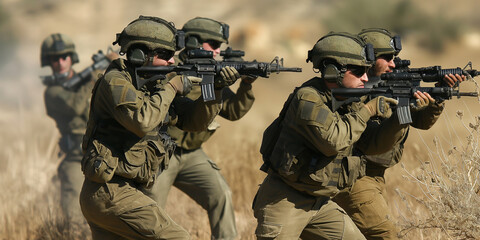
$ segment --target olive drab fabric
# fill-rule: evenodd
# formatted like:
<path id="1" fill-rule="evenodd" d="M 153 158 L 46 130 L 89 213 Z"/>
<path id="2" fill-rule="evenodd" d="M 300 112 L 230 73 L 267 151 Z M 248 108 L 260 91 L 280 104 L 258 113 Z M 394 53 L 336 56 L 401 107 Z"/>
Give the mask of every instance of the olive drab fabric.
<path id="1" fill-rule="evenodd" d="M 83 175 L 80 169 L 80 162 L 82 158 L 82 151 L 81 146 L 82 138 L 86 128 L 89 110 L 89 105 L 91 93 L 95 78 L 93 73 L 91 81 L 74 90 L 67 90 L 59 84 L 52 84 L 47 86 L 44 95 L 45 106 L 47 115 L 54 120 L 61 136 L 59 143 L 60 150 L 66 155 L 58 167 L 58 174 L 60 181 L 61 207 L 67 218 L 74 222 L 80 223 L 84 222 L 78 199 L 81 189 L 81 183 L 83 180 Z"/>
<path id="2" fill-rule="evenodd" d="M 78 63 L 79 61 L 78 55 L 75 49 L 75 46 L 71 38 L 64 34 L 56 33 L 48 36 L 42 43 L 40 57 L 42 67 L 50 65 L 49 58 L 50 56 L 66 54 L 71 54 L 72 60 L 72 64 Z"/>
<path id="3" fill-rule="evenodd" d="M 140 89 L 136 89 L 133 84 L 137 81 L 134 74 L 134 66 L 124 59 L 117 59 L 112 62 L 103 77 L 99 79 L 93 92 L 91 110 L 83 143 L 84 157 L 82 161 L 82 166 L 86 176 L 80 198 L 80 203 L 84 215 L 91 228 L 94 239 L 102 239 L 107 235 L 113 238 L 120 236 L 124 238 L 141 239 L 161 238 L 176 239 L 187 239 L 188 235 L 185 230 L 174 223 L 157 204 L 139 189 L 152 187 L 159 171 L 167 168 L 168 162 L 167 150 L 168 142 L 164 135 L 159 134 L 160 127 L 175 123 L 180 128 L 191 131 L 198 131 L 206 129 L 220 109 L 219 101 L 204 102 L 201 98 L 194 101 L 177 101 L 173 114 L 171 104 L 177 93 L 170 84 L 160 85 L 155 83 L 145 85 Z M 96 179 L 90 178 L 86 171 L 90 165 L 103 170 L 113 167 L 107 171 L 114 172 L 113 176 L 106 174 Z M 220 91 L 216 91 L 216 97 L 220 100 Z M 106 168 L 101 166 L 108 163 L 114 163 Z M 172 74 L 168 77 L 177 77 Z M 96 160 L 98 164 L 93 164 Z"/>
<path id="4" fill-rule="evenodd" d="M 154 186 L 146 193 L 150 196 L 161 206 L 165 206 L 169 191 L 172 185 L 176 187 L 188 195 L 207 211 L 212 235 L 212 239 L 235 239 L 237 234 L 233 204 L 231 191 L 217 164 L 209 157 L 205 153 L 202 148 L 202 144 L 208 140 L 221 125 L 216 121 L 213 121 L 206 130 L 198 132 L 191 132 L 185 131 L 175 126 L 170 125 L 167 130 L 170 136 L 174 139 L 177 146 L 169 164 L 169 168 L 163 171 L 159 176 Z M 255 100 L 252 89 L 252 84 L 241 82 L 235 93 L 228 86 L 222 90 L 222 105 L 219 115 L 224 118 L 232 121 L 237 120 L 244 116 L 251 108 Z M 184 97 L 175 99 L 172 104 L 176 110 L 177 102 L 187 99 L 198 99 L 201 95 L 201 90 L 200 86 L 196 85 L 189 94 Z M 177 62 L 181 62 L 185 60 L 186 54 L 182 51 Z"/>
<path id="5" fill-rule="evenodd" d="M 223 99 L 222 107 L 219 113 L 220 116 L 228 120 L 235 121 L 243 117 L 252 107 L 255 99 L 252 89 L 252 85 L 247 83 L 241 82 L 235 94 L 229 87 L 223 88 L 222 95 L 222 101 Z M 168 132 L 176 142 L 178 147 L 188 150 L 192 150 L 200 148 L 202 144 L 208 140 L 220 126 L 219 122 L 213 121 L 208 127 L 206 131 L 198 132 L 185 132 L 173 126 L 169 126 Z M 191 92 L 186 97 L 190 99 L 198 99 L 201 95 L 201 90 L 200 86 L 194 86 Z M 186 57 L 185 50 L 180 52 L 176 61 L 178 63 L 185 61 Z"/>
<path id="6" fill-rule="evenodd" d="M 83 143 L 84 152 L 87 153 L 94 140 L 110 150 L 113 157 L 118 157 L 118 165 L 115 170 L 115 174 L 135 181 L 140 184 L 150 186 L 153 182 L 160 164 L 167 165 L 162 140 L 158 135 L 157 126 L 169 124 L 164 121 L 169 113 L 170 104 L 176 95 L 172 87 L 166 84 L 164 89 L 157 89 L 151 92 L 147 86 L 137 91 L 133 85 L 132 68 L 124 59 L 117 59 L 111 65 L 104 77 L 100 79 L 95 93 L 92 98 L 95 102 L 92 107 L 92 114 L 89 120 L 88 128 Z M 218 112 L 218 103 L 203 103 L 203 99 L 198 99 L 195 105 L 187 102 L 179 102 L 177 108 L 183 111 L 178 116 L 183 118 L 184 115 L 195 114 L 195 119 L 183 119 L 177 123 L 179 127 L 189 130 L 205 129 L 211 121 L 210 117 Z"/>
<path id="7" fill-rule="evenodd" d="M 115 176 L 107 183 L 97 183 L 85 179 L 80 197 L 82 211 L 90 226 L 92 234 L 92 239 L 97 240 L 140 239 L 147 240 L 156 239 L 183 240 L 190 239 L 188 232 L 172 220 L 163 209 L 159 207 L 153 200 L 138 190 L 136 184 L 129 180 Z"/>
<path id="8" fill-rule="evenodd" d="M 276 171 L 292 187 L 313 196 L 333 196 L 337 191 L 338 182 L 341 177 L 341 167 L 343 159 L 351 154 L 353 144 L 359 139 L 366 127 L 366 123 L 370 118 L 370 114 L 367 109 L 363 108 L 363 103 L 355 103 L 336 112 L 331 112 L 331 98 L 320 79 L 314 78 L 305 83 L 296 92 L 289 106 L 283 121 L 283 127 L 270 158 L 270 167 Z M 346 115 L 341 117 L 342 110 Z"/>
<path id="9" fill-rule="evenodd" d="M 365 175 L 365 161 L 358 157 L 352 156 L 353 146 L 360 148 L 362 152 L 376 154 L 385 152 L 398 142 L 405 133 L 405 126 L 399 126 L 397 118 L 388 118 L 379 126 L 367 128 L 367 123 L 372 116 L 364 106 L 365 97 L 359 101 L 344 105 L 334 112 L 331 108 L 331 94 L 321 78 L 313 78 L 305 83 L 294 92 L 293 98 L 287 108 L 278 140 L 268 161 L 269 168 L 267 177 L 259 189 L 253 205 L 254 212 L 258 222 L 256 232 L 257 238 L 295 239 L 299 238 L 312 239 L 322 237 L 326 239 L 347 238 L 346 225 L 350 230 L 348 234 L 359 239 L 364 239 L 360 232 L 337 204 L 328 200 L 343 188 L 349 186 L 358 178 Z M 294 209 L 302 209 L 297 214 Z"/>
<path id="10" fill-rule="evenodd" d="M 290 187 L 279 177 L 275 174 L 270 173 L 261 185 L 253 203 L 254 215 L 257 219 L 259 223 L 255 231 L 256 239 L 276 239 L 280 240 L 301 239 L 356 239 L 360 240 L 365 239 L 359 230 L 352 221 L 346 214 L 345 211 L 327 197 L 315 197 L 298 191 Z"/>
<path id="11" fill-rule="evenodd" d="M 185 150 L 180 147 L 178 147 L 170 160 L 168 168 L 159 175 L 154 185 L 150 191 L 153 195 L 153 199 L 163 208 L 166 204 L 168 194 L 172 186 L 174 186 L 189 196 L 207 212 L 211 231 L 212 239 L 235 239 L 237 234 L 234 210 L 232 198 L 232 193 L 225 179 L 222 175 L 219 166 L 200 148 L 192 150 Z"/>
<path id="12" fill-rule="evenodd" d="M 208 18 L 201 17 L 197 17 L 190 20 L 185 23 L 182 29 L 185 33 L 185 37 L 187 38 L 191 36 L 196 36 L 200 42 L 204 42 L 208 40 L 212 40 L 224 43 L 228 43 L 229 33 L 229 27 L 227 24 Z"/>
<path id="13" fill-rule="evenodd" d="M 223 89 L 222 94 L 223 103 L 219 116 L 232 121 L 242 118 L 251 108 L 255 99 L 253 93 L 251 84 L 248 84 L 241 82 L 235 94 L 229 87 Z M 219 122 L 213 121 L 206 131 L 198 132 L 185 132 L 173 126 L 168 128 L 168 132 L 175 140 L 178 146 L 188 150 L 193 150 L 201 147 L 201 145 L 209 139 L 220 126 Z M 201 91 L 199 86 L 195 86 L 187 96 L 188 98 L 196 99 L 201 95 Z"/>
<path id="14" fill-rule="evenodd" d="M 361 177 L 354 183 L 349 185 L 332 199 L 345 210 L 368 240 L 381 239 L 398 239 L 397 235 L 398 231 L 392 219 L 392 215 L 385 196 L 386 192 L 386 187 L 384 174 L 387 168 L 394 166 L 400 161 L 403 154 L 404 143 L 408 135 L 408 130 L 398 143 L 393 146 L 390 150 L 382 154 L 372 155 L 361 155 L 360 158 L 366 162 L 366 169 L 361 173 L 366 175 Z M 412 112 L 412 116 L 413 122 L 410 126 L 420 129 L 429 129 L 436 121 L 439 117 L 444 107 L 444 103 L 436 103 L 428 106 L 426 109 L 416 112 Z M 379 125 L 381 121 L 375 120 L 368 123 L 370 125 Z"/>

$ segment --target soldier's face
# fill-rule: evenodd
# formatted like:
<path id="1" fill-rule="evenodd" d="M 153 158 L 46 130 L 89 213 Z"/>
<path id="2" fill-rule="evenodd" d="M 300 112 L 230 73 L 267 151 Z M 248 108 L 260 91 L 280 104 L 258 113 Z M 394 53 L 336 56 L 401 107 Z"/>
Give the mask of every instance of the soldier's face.
<path id="1" fill-rule="evenodd" d="M 367 67 L 355 66 L 349 66 L 351 67 L 347 67 L 347 71 L 345 72 L 344 77 L 342 81 L 343 86 L 346 88 L 364 88 L 364 83 L 368 81 L 368 78 L 367 73 L 368 69 Z"/>
<path id="2" fill-rule="evenodd" d="M 394 59 L 394 55 L 392 54 L 384 54 L 386 55 L 381 55 L 376 59 L 373 73 L 374 76 L 379 76 L 384 73 L 392 72 L 395 67 L 395 64 L 393 60 Z"/>
<path id="3" fill-rule="evenodd" d="M 215 41 L 207 41 L 203 43 L 202 44 L 202 48 L 205 50 L 212 51 L 213 53 L 213 57 L 216 57 L 219 53 L 220 55 L 220 50 L 221 42 Z"/>
<path id="4" fill-rule="evenodd" d="M 60 55 L 50 56 L 50 63 L 52 70 L 55 74 L 62 74 L 67 72 L 70 71 L 72 64 L 72 60 L 70 55 L 68 54 L 62 54 L 64 55 Z"/>

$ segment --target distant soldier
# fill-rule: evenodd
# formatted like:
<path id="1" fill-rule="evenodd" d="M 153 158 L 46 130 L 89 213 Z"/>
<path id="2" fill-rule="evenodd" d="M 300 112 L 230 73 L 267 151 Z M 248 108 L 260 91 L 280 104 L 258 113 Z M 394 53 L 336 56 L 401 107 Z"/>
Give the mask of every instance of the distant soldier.
<path id="1" fill-rule="evenodd" d="M 367 239 L 371 240 L 382 239 L 397 239 L 397 230 L 387 203 L 385 195 L 386 194 L 384 173 L 386 169 L 395 165 L 400 161 L 403 153 L 404 144 L 408 135 L 408 130 L 399 142 L 392 147 L 388 152 L 378 155 L 362 155 L 362 151 L 357 149 L 356 155 L 360 155 L 362 159 L 366 164 L 366 172 L 358 175 L 365 175 L 357 180 L 353 186 L 350 186 L 339 193 L 333 200 L 339 204 L 349 215 Z M 376 59 L 368 74 L 369 79 L 378 82 L 381 74 L 394 71 L 395 66 L 394 57 L 398 55 L 401 50 L 401 45 L 399 36 L 395 36 L 385 29 L 375 28 L 371 28 L 362 30 L 359 35 L 365 42 L 373 45 Z M 444 103 L 435 101 L 428 93 L 418 91 L 415 95 L 417 102 L 411 109 L 413 122 L 411 124 L 412 127 L 425 130 L 431 128 L 439 117 L 444 107 Z M 457 81 L 462 81 L 466 78 L 451 74 L 445 76 L 444 81 L 451 86 Z M 368 125 L 376 125 L 381 124 L 382 119 L 372 118 Z"/>
<path id="2" fill-rule="evenodd" d="M 72 79 L 77 73 L 73 70 L 72 65 L 79 62 L 79 59 L 73 41 L 67 36 L 63 34 L 57 33 L 48 36 L 43 42 L 41 48 L 41 67 L 50 66 L 53 74 L 44 80 L 44 84 L 47 86 L 44 96 L 47 115 L 54 119 L 61 135 L 59 145 L 61 151 L 66 155 L 58 167 L 58 174 L 61 186 L 61 205 L 64 213 L 68 219 L 74 222 L 84 222 L 80 207 L 78 200 L 83 180 L 83 176 L 80 163 L 82 158 L 81 142 L 86 129 L 91 92 L 93 85 L 97 73 L 92 73 L 89 81 L 75 88 L 68 88 L 64 87 L 68 81 Z"/>
<path id="3" fill-rule="evenodd" d="M 356 172 L 361 165 L 358 158 L 351 158 L 354 144 L 364 152 L 373 153 L 382 153 L 391 148 L 405 134 L 405 127 L 399 124 L 396 115 L 392 115 L 390 104 L 397 104 L 396 100 L 381 96 L 368 101 L 363 97 L 359 101 L 347 102 L 336 111 L 332 110 L 331 88 L 363 88 L 368 79 L 366 72 L 374 59 L 372 47 L 357 36 L 346 33 L 330 33 L 320 39 L 308 53 L 307 61 L 312 61 L 314 69 L 321 71 L 322 77 L 315 77 L 298 88 L 290 95 L 279 116 L 264 133 L 261 150 L 265 163 L 262 167 L 268 174 L 258 191 L 253 204 L 254 214 L 258 223 L 255 233 L 258 239 L 365 239 L 353 222 L 346 214 L 331 198 L 339 191 L 338 187 L 351 180 L 349 171 Z M 367 128 L 367 122 L 374 116 L 386 118 L 382 125 L 375 128 Z"/>
<path id="4" fill-rule="evenodd" d="M 202 149 L 202 144 L 208 140 L 220 126 L 218 122 L 213 121 L 204 132 L 185 132 L 174 126 L 168 127 L 168 132 L 175 141 L 177 146 L 167 169 L 160 174 L 152 191 L 153 197 L 161 207 L 165 207 L 168 194 L 172 185 L 180 189 L 193 199 L 207 211 L 211 229 L 212 239 L 234 239 L 237 234 L 234 213 L 230 188 L 222 175 L 218 166 Z M 187 59 L 186 51 L 201 48 L 213 52 L 214 57 L 220 53 L 221 43 L 228 43 L 229 30 L 228 25 L 208 18 L 197 17 L 186 22 L 182 29 L 185 33 L 186 41 L 186 49 L 180 53 L 178 61 L 182 62 Z M 252 89 L 252 84 L 256 78 L 241 76 L 235 68 L 227 67 L 229 73 L 242 80 L 235 94 L 229 87 L 223 88 L 222 97 L 223 103 L 219 115 L 224 118 L 233 121 L 240 119 L 250 110 L 255 100 Z M 201 86 L 195 86 L 186 97 L 195 100 L 201 95 Z"/>
<path id="5" fill-rule="evenodd" d="M 176 48 L 176 40 L 177 32 L 173 24 L 157 17 L 140 16 L 125 27 L 114 43 L 121 45 L 120 53 L 126 53 L 127 60 L 119 59 L 113 61 L 102 78 L 97 81 L 93 91 L 90 115 L 83 144 L 84 157 L 82 161 L 82 169 L 85 174 L 85 179 L 80 197 L 82 211 L 92 231 L 93 239 L 188 239 L 189 235 L 183 228 L 176 224 L 156 202 L 141 191 L 152 187 L 159 172 L 166 169 L 169 163 L 169 155 L 174 144 L 164 130 L 165 125 L 174 125 L 186 131 L 202 131 L 206 129 L 220 109 L 221 93 L 223 87 L 234 83 L 236 78 L 224 70 L 221 71 L 223 78 L 216 80 L 215 89 L 216 101 L 204 102 L 202 96 L 194 101 L 180 96 L 187 94 L 191 90 L 193 82 L 200 82 L 199 78 L 170 74 L 163 80 L 152 81 L 140 87 L 136 84 L 141 76 L 137 76 L 135 69 L 142 66 L 166 66 L 175 63 L 173 58 Z"/>

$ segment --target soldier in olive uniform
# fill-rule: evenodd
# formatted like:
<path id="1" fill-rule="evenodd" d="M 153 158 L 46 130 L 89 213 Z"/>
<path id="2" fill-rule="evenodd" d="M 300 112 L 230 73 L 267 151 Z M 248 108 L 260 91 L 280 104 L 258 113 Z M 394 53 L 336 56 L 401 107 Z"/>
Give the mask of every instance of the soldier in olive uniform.
<path id="1" fill-rule="evenodd" d="M 365 239 L 347 214 L 330 198 L 339 191 L 338 186 L 342 186 L 351 180 L 350 172 L 355 172 L 360 166 L 359 158 L 351 158 L 354 144 L 363 151 L 374 154 L 387 151 L 405 134 L 406 126 L 398 124 L 398 117 L 392 113 L 389 104 L 397 104 L 396 100 L 381 96 L 368 101 L 362 97 L 360 101 L 345 103 L 336 111 L 332 111 L 332 99 L 330 88 L 363 88 L 368 79 L 366 72 L 374 59 L 372 47 L 357 36 L 346 33 L 330 33 L 320 39 L 309 52 L 307 61 L 312 61 L 314 69 L 318 69 L 322 74 L 322 78 L 316 77 L 306 82 L 290 95 L 279 116 L 265 131 L 261 149 L 265 163 L 262 169 L 267 170 L 268 174 L 258 191 L 253 206 L 254 214 L 258 222 L 255 234 L 260 239 Z M 366 129 L 369 119 L 376 116 L 385 118 L 381 125 Z M 270 144 L 271 147 L 263 147 Z"/>
<path id="2" fill-rule="evenodd" d="M 47 115 L 54 119 L 61 134 L 59 145 L 61 151 L 66 155 L 58 167 L 58 174 L 61 186 L 61 203 L 62 209 L 66 217 L 73 222 L 79 223 L 84 222 L 78 201 L 83 180 L 83 176 L 80 163 L 82 158 L 81 142 L 86 129 L 89 107 L 89 102 L 96 74 L 92 72 L 90 81 L 74 88 L 69 88 L 65 87 L 65 83 L 72 79 L 77 73 L 73 70 L 72 65 L 79 62 L 73 41 L 67 35 L 56 33 L 48 36 L 43 42 L 41 48 L 41 67 L 50 66 L 53 72 L 52 76 L 44 77 L 44 83 L 47 87 L 44 94 Z"/>
<path id="3" fill-rule="evenodd" d="M 365 175 L 358 179 L 353 185 L 337 194 L 333 200 L 339 204 L 349 215 L 367 239 L 371 240 L 380 239 L 397 239 L 397 230 L 391 216 L 390 210 L 387 204 L 385 194 L 386 194 L 384 173 L 386 169 L 395 165 L 400 161 L 403 153 L 404 144 L 408 134 L 408 130 L 399 142 L 387 152 L 379 155 L 365 155 L 361 156 L 362 160 L 366 163 L 366 172 L 358 175 Z M 376 59 L 374 64 L 368 73 L 369 83 L 374 82 L 378 82 L 381 74 L 391 72 L 395 68 L 394 57 L 400 52 L 401 48 L 400 38 L 391 34 L 388 30 L 376 28 L 362 30 L 359 35 L 364 41 L 373 45 Z M 444 103 L 435 101 L 428 93 L 423 93 L 418 91 L 414 94 L 417 99 L 416 105 L 411 107 L 412 119 L 411 127 L 424 130 L 429 129 L 438 119 L 444 107 Z M 444 81 L 451 86 L 457 81 L 463 81 L 464 77 L 450 74 L 445 76 Z M 380 123 L 382 119 L 373 119 L 368 123 L 375 125 Z"/>
<path id="4" fill-rule="evenodd" d="M 176 30 L 172 24 L 160 18 L 140 16 L 125 27 L 117 36 L 116 42 L 121 46 L 120 53 L 126 53 L 128 60 L 118 59 L 111 64 L 103 77 L 98 80 L 93 92 L 90 116 L 87 126 L 87 130 L 83 143 L 84 157 L 82 161 L 82 169 L 85 175 L 85 179 L 80 197 L 82 211 L 90 226 L 94 239 L 189 239 L 188 233 L 173 221 L 156 202 L 141 191 L 152 186 L 159 171 L 167 169 L 171 140 L 161 127 L 170 124 L 189 131 L 201 131 L 206 129 L 220 109 L 221 89 L 226 85 L 234 83 L 235 78 L 222 68 L 223 79 L 216 81 L 216 101 L 204 102 L 201 97 L 194 101 L 180 96 L 188 93 L 192 86 L 192 81 L 199 82 L 198 78 L 169 74 L 166 80 L 151 82 L 137 89 L 137 82 L 140 76 L 136 76 L 135 69 L 142 66 L 166 66 L 174 63 L 173 56 L 176 49 Z"/>
<path id="5" fill-rule="evenodd" d="M 212 159 L 206 155 L 201 145 L 209 139 L 220 125 L 214 120 L 204 132 L 186 132 L 174 126 L 168 127 L 168 132 L 174 139 L 177 145 L 175 152 L 170 161 L 169 168 L 160 174 L 157 181 L 152 189 L 152 196 L 160 206 L 164 207 L 166 203 L 168 194 L 172 185 L 186 193 L 207 211 L 211 229 L 212 239 L 233 239 L 237 236 L 234 212 L 230 188 L 221 173 L 220 169 Z M 199 48 L 213 52 L 214 57 L 219 54 L 221 43 L 228 43 L 228 25 L 208 18 L 197 17 L 188 21 L 183 27 L 186 39 L 186 49 L 179 54 L 179 62 L 185 61 L 187 57 L 186 51 Z M 228 87 L 224 88 L 222 94 L 223 103 L 219 115 L 224 118 L 233 121 L 240 119 L 249 111 L 255 100 L 252 89 L 253 78 L 242 76 L 239 87 L 235 93 Z M 201 93 L 200 86 L 195 86 L 186 97 L 197 100 Z M 234 68 L 229 68 L 232 74 L 240 78 L 238 71 Z"/>

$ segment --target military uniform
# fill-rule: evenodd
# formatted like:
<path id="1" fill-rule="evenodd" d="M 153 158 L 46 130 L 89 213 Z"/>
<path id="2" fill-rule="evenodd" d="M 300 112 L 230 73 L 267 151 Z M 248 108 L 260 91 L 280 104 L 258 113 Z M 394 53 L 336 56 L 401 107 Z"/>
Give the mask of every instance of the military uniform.
<path id="1" fill-rule="evenodd" d="M 400 161 L 403 153 L 404 143 L 408 135 L 407 132 L 400 142 L 387 152 L 379 155 L 363 155 L 360 157 L 366 161 L 366 175 L 358 179 L 353 185 L 341 191 L 333 200 L 341 206 L 345 210 L 368 240 L 383 239 L 398 239 L 397 234 L 398 231 L 392 219 L 391 212 L 386 200 L 386 187 L 384 175 L 386 169 L 395 165 Z M 444 103 L 436 103 L 420 111 L 412 113 L 413 127 L 420 129 L 429 129 L 436 121 L 440 115 L 444 107 Z M 371 124 L 379 124 L 379 121 L 371 121 Z"/>
<path id="2" fill-rule="evenodd" d="M 353 184 L 344 189 L 333 198 L 349 215 L 367 239 L 397 239 L 397 229 L 391 218 L 391 214 L 386 201 L 386 195 L 384 173 L 386 169 L 395 165 L 400 161 L 403 153 L 404 143 L 409 135 L 407 130 L 401 140 L 388 151 L 382 154 L 376 155 L 366 155 L 360 151 L 355 151 L 355 154 L 361 157 L 362 161 L 366 162 L 366 171 L 359 173 L 361 177 Z M 369 28 L 361 31 L 359 35 L 364 41 L 373 45 L 376 59 L 381 59 L 379 66 L 375 66 L 370 69 L 368 85 L 376 85 L 380 79 L 379 74 L 384 73 L 386 68 L 394 67 L 393 62 L 393 57 L 399 54 L 402 48 L 399 36 L 395 36 L 387 30 L 379 28 Z M 411 126 L 421 129 L 428 129 L 436 122 L 444 107 L 442 103 L 432 103 L 422 110 L 412 108 L 412 118 L 413 122 Z M 368 126 L 378 126 L 382 120 L 374 118 L 368 122 Z"/>
<path id="3" fill-rule="evenodd" d="M 371 115 L 368 109 L 364 107 L 363 101 L 344 105 L 334 113 L 331 108 L 332 102 L 330 92 L 321 78 L 313 78 L 304 84 L 292 94 L 284 107 L 286 111 L 279 136 L 267 163 L 269 167 L 268 175 L 260 187 L 253 205 L 254 214 L 258 222 L 256 234 L 259 239 L 344 239 L 365 239 L 344 211 L 335 203 L 329 199 L 338 192 L 338 186 L 346 186 L 355 179 L 350 176 L 350 172 L 356 172 L 361 166 L 359 159 L 351 156 L 354 143 L 365 152 L 378 153 L 385 152 L 404 135 L 404 128 L 396 123 L 397 117 L 391 117 L 376 127 L 372 127 L 363 135 Z"/>
<path id="4" fill-rule="evenodd" d="M 188 233 L 169 218 L 162 208 L 157 205 L 155 201 L 144 194 L 140 189 L 152 187 L 158 172 L 168 166 L 168 137 L 158 135 L 160 125 L 174 124 L 184 130 L 197 131 L 205 129 L 219 110 L 218 101 L 203 102 L 201 98 L 195 101 L 182 98 L 175 102 L 171 108 L 171 104 L 176 95 L 175 89 L 169 84 L 146 85 L 139 90 L 134 87 L 135 82 L 134 67 L 122 59 L 117 59 L 111 64 L 104 77 L 99 80 L 93 91 L 91 114 L 83 144 L 84 156 L 82 163 L 83 170 L 86 175 L 80 198 L 82 211 L 91 228 L 94 239 L 189 239 Z M 102 174 L 98 174 L 100 168 Z"/>
<path id="5" fill-rule="evenodd" d="M 44 96 L 46 111 L 49 116 L 54 119 L 61 135 L 59 143 L 60 149 L 65 155 L 58 168 L 58 175 L 60 180 L 61 190 L 61 203 L 62 209 L 68 218 L 75 222 L 84 222 L 78 201 L 83 179 L 80 162 L 82 158 L 81 141 L 86 129 L 91 92 L 94 82 L 94 74 L 92 74 L 92 80 L 76 89 L 66 89 L 59 83 L 53 83 L 48 85 L 45 91 Z"/>
<path id="6" fill-rule="evenodd" d="M 235 220 L 234 211 L 230 188 L 222 175 L 218 166 L 203 150 L 201 146 L 205 142 L 211 137 L 219 126 L 219 122 L 213 121 L 206 131 L 198 132 L 186 132 L 174 126 L 169 126 L 168 131 L 169 135 L 175 140 L 177 147 L 170 161 L 169 168 L 162 172 L 159 176 L 152 190 L 152 198 L 155 199 L 160 206 L 164 207 L 167 200 L 168 193 L 172 185 L 180 189 L 193 199 L 207 211 L 211 228 L 212 236 L 216 239 L 234 239 L 237 234 Z M 222 97 L 223 103 L 219 115 L 224 118 L 232 121 L 237 120 L 244 116 L 249 110 L 254 102 L 254 97 L 251 84 L 241 82 L 235 94 L 229 87 L 223 88 Z M 186 97 L 193 99 L 197 99 L 201 94 L 200 86 L 195 86 L 192 90 Z M 181 56 L 185 56 L 183 51 Z"/>

